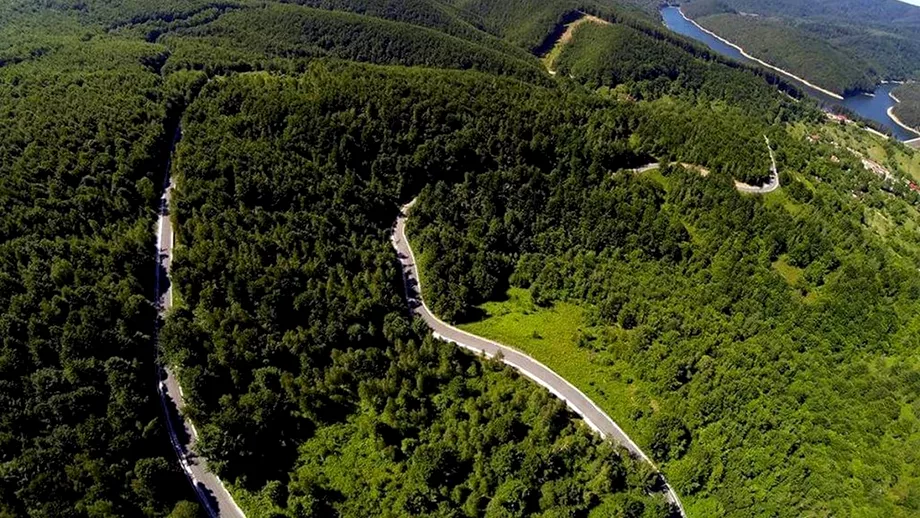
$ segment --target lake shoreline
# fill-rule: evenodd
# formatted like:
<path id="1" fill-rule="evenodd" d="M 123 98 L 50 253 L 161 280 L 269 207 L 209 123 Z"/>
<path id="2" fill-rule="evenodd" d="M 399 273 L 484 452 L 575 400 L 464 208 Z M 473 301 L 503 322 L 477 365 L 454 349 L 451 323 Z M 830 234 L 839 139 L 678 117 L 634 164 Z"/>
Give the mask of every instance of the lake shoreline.
<path id="1" fill-rule="evenodd" d="M 749 54 L 740 46 L 722 37 L 691 19 L 684 14 L 681 7 L 678 5 L 678 11 L 683 18 L 694 25 L 702 31 L 739 51 L 745 57 L 764 66 L 796 80 L 812 88 L 836 99 L 840 100 L 844 100 L 844 96 L 816 85 L 792 73 L 755 57 Z"/>
<path id="2" fill-rule="evenodd" d="M 890 119 L 903 128 L 908 131 L 919 136 L 920 136 L 920 130 L 907 125 L 902 121 L 895 115 L 894 110 L 895 106 L 888 107 L 887 113 Z M 888 94 L 891 99 L 895 101 L 895 103 L 900 104 L 900 100 L 890 92 Z"/>
<path id="3" fill-rule="evenodd" d="M 880 81 L 873 93 L 863 92 L 858 94 L 849 92 L 844 96 L 819 88 L 787 71 L 755 58 L 746 52 L 739 46 L 707 29 L 685 15 L 680 6 L 670 5 L 663 5 L 659 12 L 665 27 L 679 34 L 703 44 L 718 54 L 740 62 L 758 64 L 777 72 L 777 77 L 788 78 L 788 83 L 797 86 L 799 90 L 809 97 L 814 98 L 825 111 L 830 110 L 839 105 L 856 114 L 861 118 L 879 124 L 898 141 L 913 141 L 917 139 L 918 131 L 897 120 L 892 110 L 887 109 L 897 103 L 897 98 L 888 95 L 902 80 L 895 78 L 887 78 Z"/>

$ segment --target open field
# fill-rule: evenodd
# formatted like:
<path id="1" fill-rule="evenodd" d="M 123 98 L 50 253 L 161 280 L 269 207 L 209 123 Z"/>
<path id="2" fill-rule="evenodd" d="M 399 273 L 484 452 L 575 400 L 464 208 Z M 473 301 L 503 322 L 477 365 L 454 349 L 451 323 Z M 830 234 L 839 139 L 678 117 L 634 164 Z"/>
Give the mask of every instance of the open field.
<path id="1" fill-rule="evenodd" d="M 591 336 L 604 330 L 589 325 L 588 309 L 583 306 L 564 302 L 556 304 L 549 308 L 535 306 L 527 289 L 511 288 L 506 301 L 485 303 L 480 308 L 486 312 L 486 317 L 479 321 L 458 326 L 465 331 L 494 340 L 525 352 L 546 365 L 568 380 L 590 397 L 628 433 L 635 434 L 635 428 L 629 420 L 629 410 L 637 400 L 637 388 L 631 384 L 628 365 L 623 362 L 609 363 L 589 347 L 579 346 L 579 342 L 589 342 Z"/>

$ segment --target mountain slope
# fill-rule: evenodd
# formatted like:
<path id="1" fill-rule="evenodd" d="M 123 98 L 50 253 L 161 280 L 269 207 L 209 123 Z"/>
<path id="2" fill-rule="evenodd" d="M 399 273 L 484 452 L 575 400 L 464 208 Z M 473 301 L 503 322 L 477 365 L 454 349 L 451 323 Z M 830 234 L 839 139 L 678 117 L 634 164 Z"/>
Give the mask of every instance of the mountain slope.
<path id="1" fill-rule="evenodd" d="M 531 57 L 509 53 L 467 40 L 415 25 L 348 13 L 286 5 L 268 5 L 264 7 L 233 11 L 207 25 L 180 30 L 164 38 L 176 50 L 169 66 L 175 68 L 204 67 L 217 70 L 220 65 L 217 56 L 229 52 L 242 57 L 223 65 L 223 69 L 237 67 L 248 61 L 254 69 L 259 61 L 270 60 L 305 62 L 318 57 L 334 57 L 342 59 L 383 64 L 413 65 L 446 68 L 473 69 L 504 75 L 511 75 L 533 82 L 546 81 L 545 73 Z"/>
<path id="2" fill-rule="evenodd" d="M 390 227 L 401 205 L 419 195 L 413 225 L 431 307 L 444 318 L 512 320 L 531 351 L 602 405 L 654 457 L 694 516 L 913 515 L 918 509 L 918 329 L 919 197 L 905 178 L 916 157 L 857 128 L 828 123 L 817 107 L 775 76 L 722 60 L 630 8 L 611 2 L 447 0 L 168 1 L 20 1 L 0 5 L 0 173 L 0 455 L 0 514 L 14 516 L 193 516 L 197 511 L 163 432 L 153 384 L 153 225 L 171 138 L 181 118 L 183 133 L 172 161 L 177 183 L 171 212 L 177 235 L 171 280 L 176 303 L 162 330 L 163 359 L 176 369 L 204 453 L 250 516 L 674 516 L 658 494 L 659 474 L 594 435 L 559 401 L 502 365 L 460 353 L 407 316 L 399 264 L 390 245 Z M 536 55 L 582 12 L 611 23 L 580 25 L 558 57 L 559 75 L 549 76 Z M 771 165 L 765 135 L 774 146 L 783 187 L 761 197 L 736 193 L 734 181 L 763 182 Z M 522 323 L 545 322 L 556 305 L 573 308 L 570 333 L 546 333 Z M 527 307 L 503 299 L 510 289 Z"/>
<path id="3" fill-rule="evenodd" d="M 899 102 L 894 106 L 893 111 L 900 121 L 916 130 L 920 131 L 920 86 L 916 83 L 908 83 L 897 87 L 891 93 Z"/>
<path id="4" fill-rule="evenodd" d="M 869 2 L 862 0 L 803 2 L 776 0 L 758 3 L 745 0 L 698 0 L 683 7 L 685 13 L 703 25 L 768 61 L 802 73 L 805 78 L 841 91 L 858 90 L 879 79 L 906 79 L 920 74 L 920 41 L 915 37 L 920 28 L 920 8 L 895 0 Z"/>

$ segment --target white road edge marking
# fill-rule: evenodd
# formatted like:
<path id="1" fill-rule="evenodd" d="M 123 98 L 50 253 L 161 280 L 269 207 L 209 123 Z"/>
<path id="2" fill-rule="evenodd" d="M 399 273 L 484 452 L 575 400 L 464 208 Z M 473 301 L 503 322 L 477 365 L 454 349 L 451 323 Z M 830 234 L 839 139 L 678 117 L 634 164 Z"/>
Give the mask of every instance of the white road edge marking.
<path id="1" fill-rule="evenodd" d="M 418 301 L 427 313 L 435 320 L 446 327 L 463 335 L 490 343 L 500 350 L 506 350 L 527 358 L 531 361 L 553 374 L 586 400 L 598 413 L 606 418 L 645 462 L 652 466 L 657 471 L 661 472 L 656 465 L 622 429 L 619 425 L 590 398 L 566 379 L 531 356 L 511 347 L 503 345 L 497 342 L 474 335 L 446 323 L 431 312 L 425 303 L 422 296 L 422 285 L 414 252 L 404 231 L 406 246 L 411 264 L 405 265 L 400 261 L 405 293 L 408 300 L 409 291 L 405 266 L 415 271 L 416 290 L 419 295 Z M 532 373 L 503 357 L 502 361 L 549 391 L 563 402 L 584 420 L 587 425 L 602 437 L 607 437 L 596 424 L 586 417 L 573 403 L 552 387 Z M 417 200 L 417 197 L 399 209 L 401 213 L 391 235 L 391 240 L 397 252 L 400 239 L 396 234 L 400 217 L 403 219 L 403 226 L 408 219 L 408 211 Z M 686 517 L 686 512 L 676 492 L 670 484 L 662 477 L 670 501 L 678 507 L 681 516 Z M 492 357 L 483 350 L 446 338 L 432 329 L 433 336 L 448 342 L 456 344 L 462 348 Z"/>

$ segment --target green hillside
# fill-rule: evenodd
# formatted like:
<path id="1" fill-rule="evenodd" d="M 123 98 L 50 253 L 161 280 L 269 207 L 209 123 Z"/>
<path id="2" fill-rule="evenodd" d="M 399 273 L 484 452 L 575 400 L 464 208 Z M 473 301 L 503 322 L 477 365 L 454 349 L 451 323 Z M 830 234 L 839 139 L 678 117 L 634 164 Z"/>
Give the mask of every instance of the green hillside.
<path id="1" fill-rule="evenodd" d="M 813 103 L 776 75 L 725 60 L 667 30 L 633 6 L 608 0 L 309 0 L 285 2 L 266 0 L 16 0 L 0 5 L 0 386 L 0 517 L 192 517 L 204 515 L 171 447 L 155 388 L 156 361 L 175 367 L 203 454 L 249 517 L 674 517 L 680 514 L 662 498 L 662 474 L 674 486 L 691 517 L 912 516 L 920 512 L 920 366 L 916 359 L 920 326 L 920 197 L 905 180 L 920 175 L 919 154 L 850 125 L 830 124 Z M 657 463 L 656 469 L 594 434 L 564 403 L 499 361 L 485 360 L 435 338 L 421 320 L 408 317 L 399 263 L 389 240 L 400 206 L 417 197 L 408 228 L 426 283 L 425 299 L 440 316 L 525 349 L 592 397 Z M 176 184 L 170 208 L 178 239 L 169 279 L 177 301 L 157 335 L 154 293 L 156 211 L 168 165 Z M 582 24 L 558 50 L 553 76 L 539 58 L 583 12 L 611 23 Z M 779 165 L 781 188 L 767 195 L 739 194 L 734 182 L 761 184 L 769 180 L 771 149 Z M 863 158 L 887 170 L 887 177 L 865 169 Z"/>
<path id="2" fill-rule="evenodd" d="M 229 12 L 212 23 L 165 35 L 164 42 L 176 51 L 169 63 L 170 69 L 205 68 L 213 72 L 222 72 L 228 69 L 260 68 L 261 63 L 270 60 L 277 62 L 277 67 L 302 68 L 311 58 L 330 57 L 372 63 L 479 70 L 502 75 L 512 75 L 534 83 L 547 80 L 541 66 L 531 58 L 493 49 L 485 40 L 481 44 L 415 25 L 348 13 L 284 5 L 269 5 L 264 7 Z"/>
<path id="3" fill-rule="evenodd" d="M 429 301 L 440 313 L 474 321 L 467 328 L 524 349 L 568 377 L 603 404 L 648 446 L 694 516 L 797 516 L 822 510 L 833 516 L 871 515 L 912 516 L 918 484 L 915 455 L 903 455 L 919 441 L 915 348 L 920 317 L 915 302 L 920 220 L 916 193 L 877 212 L 837 190 L 847 185 L 857 193 L 873 176 L 845 156 L 843 168 L 805 144 L 784 140 L 783 189 L 760 200 L 738 194 L 726 183 L 681 167 L 666 167 L 656 175 L 583 176 L 575 169 L 559 180 L 535 171 L 511 171 L 467 177 L 460 186 L 437 181 L 424 189 L 413 211 L 417 227 L 411 229 L 426 276 Z M 508 286 L 528 290 L 533 304 L 500 303 Z M 578 308 L 564 330 L 542 325 L 572 311 Z M 833 496 L 835 487 L 862 488 Z M 504 187 L 519 184 L 524 193 Z"/>
<path id="4" fill-rule="evenodd" d="M 694 0 L 681 7 L 686 15 L 723 37 L 738 44 L 751 54 L 790 71 L 825 88 L 839 92 L 871 90 L 878 80 L 902 80 L 920 77 L 920 8 L 897 0 L 822 0 L 811 2 L 784 0 L 755 1 L 749 0 Z"/>
<path id="5" fill-rule="evenodd" d="M 894 106 L 894 113 L 903 123 L 920 131 L 920 84 L 916 83 L 907 83 L 899 86 L 892 91 L 892 95 L 900 102 Z"/>
<path id="6" fill-rule="evenodd" d="M 851 54 L 804 30 L 784 25 L 781 21 L 727 13 L 701 17 L 697 21 L 708 29 L 742 47 L 748 53 L 834 92 L 843 94 L 851 92 L 873 90 L 879 79 L 870 64 Z"/>

